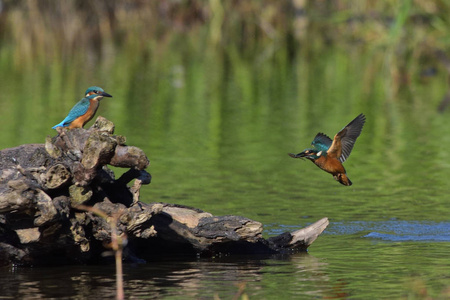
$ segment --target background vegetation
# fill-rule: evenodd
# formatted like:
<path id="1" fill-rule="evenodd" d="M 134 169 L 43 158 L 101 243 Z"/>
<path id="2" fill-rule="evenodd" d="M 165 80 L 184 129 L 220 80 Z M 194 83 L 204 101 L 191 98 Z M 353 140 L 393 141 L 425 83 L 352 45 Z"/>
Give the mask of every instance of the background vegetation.
<path id="1" fill-rule="evenodd" d="M 106 73 L 116 61 L 135 62 L 137 66 L 144 61 L 157 57 L 164 61 L 164 54 L 183 38 L 183 47 L 179 50 L 202 52 L 207 56 L 218 55 L 225 59 L 248 59 L 256 64 L 281 58 L 293 64 L 299 56 L 305 56 L 310 60 L 319 59 L 324 49 L 336 47 L 357 57 L 383 52 L 383 60 L 371 59 L 367 66 L 368 86 L 371 78 L 381 70 L 391 82 L 391 97 L 395 96 L 400 86 L 406 85 L 418 75 L 433 75 L 433 70 L 418 69 L 417 61 L 423 62 L 419 66 L 439 68 L 436 52 L 441 50 L 444 57 L 450 45 L 450 38 L 448 34 L 450 5 L 447 1 L 405 0 L 363 1 L 327 0 L 311 1 L 303 0 L 281 1 L 258 0 L 238 1 L 163 0 L 157 1 L 125 0 L 67 1 L 3 0 L 0 18 L 1 58 L 1 69 L 10 71 L 33 67 L 45 66 L 51 70 L 53 64 L 61 64 L 59 72 L 74 72 L 64 69 L 76 62 L 82 67 L 80 73 L 100 68 Z"/>

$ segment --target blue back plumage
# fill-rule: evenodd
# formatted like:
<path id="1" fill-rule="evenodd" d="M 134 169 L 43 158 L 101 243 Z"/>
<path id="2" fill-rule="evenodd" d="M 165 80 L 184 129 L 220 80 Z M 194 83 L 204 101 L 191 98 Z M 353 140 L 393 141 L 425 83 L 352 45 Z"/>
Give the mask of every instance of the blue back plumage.
<path id="1" fill-rule="evenodd" d="M 326 152 L 330 148 L 332 144 L 332 140 L 326 135 L 322 133 L 318 133 L 312 142 L 312 146 L 314 146 L 317 150 Z"/>
<path id="2" fill-rule="evenodd" d="M 97 95 L 91 95 L 91 96 L 84 98 L 77 103 L 70 111 L 67 117 L 60 123 L 52 127 L 52 129 L 54 129 L 58 127 L 68 127 L 70 124 L 72 122 L 78 117 L 85 114 L 89 108 L 90 104 L 89 98 L 95 97 Z"/>

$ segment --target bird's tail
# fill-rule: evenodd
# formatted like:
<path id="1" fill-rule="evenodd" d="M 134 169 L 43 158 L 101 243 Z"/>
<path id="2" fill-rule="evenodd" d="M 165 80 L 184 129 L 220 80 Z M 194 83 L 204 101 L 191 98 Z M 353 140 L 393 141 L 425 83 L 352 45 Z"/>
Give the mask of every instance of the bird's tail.
<path id="1" fill-rule="evenodd" d="M 64 121 L 52 127 L 52 129 L 56 129 L 58 127 L 66 127 L 64 125 Z"/>
<path id="2" fill-rule="evenodd" d="M 346 186 L 351 186 L 352 184 L 352 183 L 345 173 L 340 173 L 336 175 L 334 175 L 335 180 L 336 180 L 342 184 Z"/>

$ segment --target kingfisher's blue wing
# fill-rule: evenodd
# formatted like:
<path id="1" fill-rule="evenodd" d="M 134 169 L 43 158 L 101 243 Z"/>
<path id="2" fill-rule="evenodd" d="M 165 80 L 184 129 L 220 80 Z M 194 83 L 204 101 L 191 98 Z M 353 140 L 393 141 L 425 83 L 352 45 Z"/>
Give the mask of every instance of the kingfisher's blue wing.
<path id="1" fill-rule="evenodd" d="M 66 127 L 70 125 L 70 123 L 80 116 L 84 115 L 88 110 L 90 105 L 90 102 L 88 98 L 84 98 L 78 102 L 70 111 L 66 118 L 60 123 L 51 128 L 53 128 L 53 129 L 57 127 Z"/>
<path id="2" fill-rule="evenodd" d="M 332 140 L 326 135 L 322 133 L 318 133 L 312 142 L 312 146 L 314 146 L 317 150 L 322 151 L 328 151 L 328 150 L 332 144 Z"/>

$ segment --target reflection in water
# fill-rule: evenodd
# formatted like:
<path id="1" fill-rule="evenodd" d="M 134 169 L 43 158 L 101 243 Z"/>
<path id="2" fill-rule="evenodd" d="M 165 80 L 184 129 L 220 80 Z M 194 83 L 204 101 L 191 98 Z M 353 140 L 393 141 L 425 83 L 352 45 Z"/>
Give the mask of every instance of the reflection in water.
<path id="1" fill-rule="evenodd" d="M 231 299 L 237 292 L 239 283 L 246 282 L 245 293 L 255 298 L 269 298 L 276 296 L 306 295 L 320 297 L 329 286 L 329 279 L 325 271 L 327 264 L 308 254 L 298 254 L 290 256 L 276 256 L 255 258 L 241 257 L 218 257 L 205 260 L 187 261 L 169 261 L 151 262 L 141 265 L 125 265 L 124 273 L 125 293 L 128 298 L 148 298 L 159 299 L 165 297 L 184 297 L 194 299 L 212 298 L 216 295 L 223 299 Z M 45 299 L 62 297 L 72 299 L 88 298 L 95 299 L 115 297 L 114 267 L 110 266 L 74 266 L 31 269 L 14 268 L 0 274 L 0 296 L 20 299 Z M 280 285 L 276 290 L 271 289 L 272 285 Z"/>

